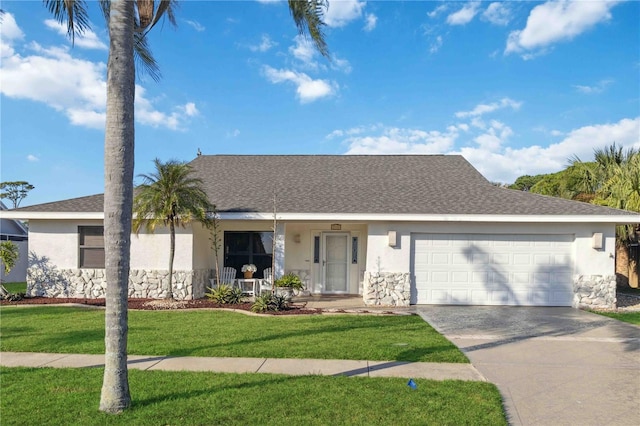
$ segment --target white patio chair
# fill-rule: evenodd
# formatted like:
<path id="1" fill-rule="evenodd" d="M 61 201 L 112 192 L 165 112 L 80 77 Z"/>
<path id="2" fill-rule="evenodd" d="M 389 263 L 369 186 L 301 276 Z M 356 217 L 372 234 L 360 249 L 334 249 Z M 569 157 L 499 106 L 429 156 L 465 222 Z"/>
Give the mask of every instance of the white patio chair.
<path id="1" fill-rule="evenodd" d="M 273 281 L 272 272 L 272 268 L 265 268 L 263 271 L 263 278 L 260 282 L 259 288 L 258 291 L 260 295 L 264 291 L 271 291 L 272 289 L 272 279 Z"/>
<path id="2" fill-rule="evenodd" d="M 220 271 L 220 284 L 225 284 L 229 285 L 233 287 L 235 285 L 236 277 L 236 269 L 232 267 L 223 267 Z M 210 282 L 212 288 L 217 287 L 216 279 L 211 277 Z"/>

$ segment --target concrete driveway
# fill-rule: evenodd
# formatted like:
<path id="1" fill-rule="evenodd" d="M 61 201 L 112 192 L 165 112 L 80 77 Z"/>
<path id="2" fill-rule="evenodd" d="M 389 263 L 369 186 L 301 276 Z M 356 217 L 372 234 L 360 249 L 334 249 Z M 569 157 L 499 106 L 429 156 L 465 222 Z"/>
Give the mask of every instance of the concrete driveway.
<path id="1" fill-rule="evenodd" d="M 570 308 L 461 306 L 415 306 L 419 315 L 461 349 L 476 368 L 491 382 L 497 385 L 503 397 L 509 423 L 514 425 L 640 425 L 640 327 L 624 323 L 598 315 Z"/>

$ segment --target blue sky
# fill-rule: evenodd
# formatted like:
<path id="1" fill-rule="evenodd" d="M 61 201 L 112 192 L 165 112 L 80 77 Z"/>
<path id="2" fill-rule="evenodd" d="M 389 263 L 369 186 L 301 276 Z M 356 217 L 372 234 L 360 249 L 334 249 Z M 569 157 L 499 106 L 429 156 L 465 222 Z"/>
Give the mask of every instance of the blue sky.
<path id="1" fill-rule="evenodd" d="M 138 80 L 136 114 L 136 174 L 151 172 L 153 158 L 191 161 L 199 149 L 206 154 L 461 154 L 490 180 L 511 183 L 520 175 L 560 171 L 574 155 L 589 161 L 594 150 L 614 142 L 621 146 L 640 148 L 640 2 L 562 1 L 536 2 L 330 1 L 326 17 L 326 37 L 332 61 L 320 57 L 305 38 L 299 37 L 284 1 L 183 1 L 177 11 L 178 29 L 166 22 L 153 30 L 149 39 L 164 78 L 158 83 L 144 76 Z M 91 5 L 92 31 L 77 39 L 74 47 L 40 1 L 1 1 L 6 13 L 0 26 L 1 154 L 0 180 L 25 180 L 36 186 L 22 205 L 28 205 L 103 192 L 103 162 L 105 83 L 108 40 L 101 12 Z"/>

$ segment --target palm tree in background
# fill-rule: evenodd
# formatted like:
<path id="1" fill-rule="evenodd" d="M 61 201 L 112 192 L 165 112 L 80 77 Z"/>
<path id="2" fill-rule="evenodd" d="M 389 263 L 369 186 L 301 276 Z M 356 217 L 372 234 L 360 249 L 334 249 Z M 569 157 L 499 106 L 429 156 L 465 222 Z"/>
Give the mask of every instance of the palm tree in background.
<path id="1" fill-rule="evenodd" d="M 137 187 L 133 208 L 135 216 L 133 222 L 133 230 L 138 234 L 143 223 L 148 232 L 154 232 L 158 225 L 168 226 L 170 231 L 169 273 L 167 299 L 173 299 L 172 275 L 175 252 L 175 232 L 176 226 L 184 226 L 194 221 L 199 222 L 208 227 L 211 221 L 206 214 L 214 209 L 203 188 L 203 181 L 192 176 L 192 168 L 188 164 L 171 160 L 163 164 L 159 159 L 154 159 L 155 173 L 139 175 L 144 179 L 144 183 Z"/>
<path id="2" fill-rule="evenodd" d="M 127 353 L 128 318 L 127 304 L 133 198 L 134 146 L 134 107 L 136 62 L 154 78 L 159 79 L 158 68 L 148 48 L 146 35 L 164 15 L 175 25 L 174 10 L 176 0 L 100 0 L 100 5 L 108 25 L 110 42 L 107 69 L 107 94 L 104 161 L 105 181 L 104 204 L 105 276 L 107 281 L 105 319 L 105 368 L 99 410 L 111 413 L 118 413 L 130 407 L 131 400 L 128 382 Z M 310 36 L 319 52 L 324 56 L 329 57 L 323 33 L 323 16 L 328 4 L 328 0 L 289 0 L 288 5 L 295 23 L 300 33 Z M 86 0 L 44 0 L 45 5 L 58 21 L 66 24 L 71 39 L 89 29 L 89 20 Z"/>

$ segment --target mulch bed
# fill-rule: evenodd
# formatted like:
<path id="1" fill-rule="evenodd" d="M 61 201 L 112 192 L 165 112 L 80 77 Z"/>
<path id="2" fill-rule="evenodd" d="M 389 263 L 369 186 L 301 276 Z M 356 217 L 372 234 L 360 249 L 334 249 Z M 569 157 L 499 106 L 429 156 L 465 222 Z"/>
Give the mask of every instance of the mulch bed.
<path id="1" fill-rule="evenodd" d="M 198 309 L 230 309 L 247 311 L 251 311 L 252 303 L 244 303 L 232 305 L 216 303 L 208 299 L 183 300 L 179 301 L 169 301 L 154 299 L 148 299 L 134 298 L 128 300 L 128 308 L 131 310 L 175 310 Z M 38 305 L 61 304 L 81 304 L 91 306 L 105 307 L 105 299 L 67 298 L 26 297 L 18 301 L 12 301 L 0 300 L 0 306 L 19 305 Z M 266 314 L 273 315 L 298 315 L 321 314 L 322 309 L 307 309 L 304 304 L 292 304 L 290 308 L 284 311 L 272 312 L 266 312 Z"/>

